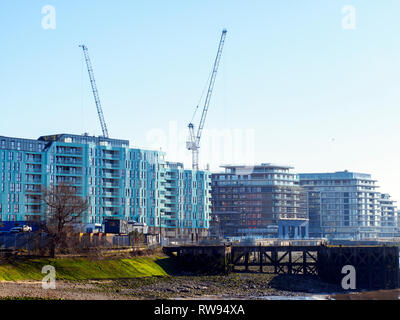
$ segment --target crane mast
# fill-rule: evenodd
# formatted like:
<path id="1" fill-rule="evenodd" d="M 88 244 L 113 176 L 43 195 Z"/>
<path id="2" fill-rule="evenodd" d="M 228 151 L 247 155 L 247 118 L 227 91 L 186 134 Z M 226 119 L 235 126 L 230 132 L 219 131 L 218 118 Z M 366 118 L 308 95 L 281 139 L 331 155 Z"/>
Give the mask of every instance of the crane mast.
<path id="1" fill-rule="evenodd" d="M 193 123 L 188 124 L 190 135 L 190 141 L 187 142 L 187 149 L 192 151 L 192 170 L 199 170 L 199 155 L 200 141 L 205 122 L 211 99 L 220 62 L 227 32 L 225 28 L 222 33 L 218 48 L 217 55 L 214 62 L 212 73 L 210 79 L 203 109 L 199 125 L 196 134 Z"/>
<path id="2" fill-rule="evenodd" d="M 86 45 L 80 45 L 80 46 L 83 50 L 84 55 L 89 75 L 91 85 L 98 114 L 102 130 L 103 136 L 103 137 L 108 138 L 109 138 L 109 136 L 107 126 L 104 117 L 97 88 L 96 84 L 93 70 L 92 66 Z"/>

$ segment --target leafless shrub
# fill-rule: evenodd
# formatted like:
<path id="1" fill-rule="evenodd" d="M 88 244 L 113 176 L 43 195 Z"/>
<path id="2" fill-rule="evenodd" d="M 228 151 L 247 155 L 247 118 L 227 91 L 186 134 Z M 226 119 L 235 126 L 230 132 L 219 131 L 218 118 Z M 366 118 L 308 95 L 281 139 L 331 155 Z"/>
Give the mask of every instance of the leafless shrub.
<path id="1" fill-rule="evenodd" d="M 48 243 L 51 257 L 54 257 L 56 249 L 60 249 L 62 251 L 67 251 L 70 247 L 74 245 L 73 237 L 70 236 L 74 233 L 74 225 L 82 222 L 83 215 L 86 211 L 88 207 L 88 200 L 78 195 L 75 186 L 62 183 L 58 185 L 53 185 L 47 188 L 43 188 L 41 198 L 45 205 L 45 221 L 42 228 L 48 237 Z"/>

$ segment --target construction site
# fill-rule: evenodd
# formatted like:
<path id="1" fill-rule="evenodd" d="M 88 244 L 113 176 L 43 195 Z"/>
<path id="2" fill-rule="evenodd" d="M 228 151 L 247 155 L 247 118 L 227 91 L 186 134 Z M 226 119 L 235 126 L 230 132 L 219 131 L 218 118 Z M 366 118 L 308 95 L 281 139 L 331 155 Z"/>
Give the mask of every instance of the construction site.
<path id="1" fill-rule="evenodd" d="M 1 230 L 5 232 L 14 227 L 28 225 L 37 229 L 44 217 L 45 208 L 41 198 L 43 188 L 65 184 L 70 185 L 80 197 L 88 199 L 88 208 L 77 231 L 90 233 L 99 232 L 122 234 L 135 230 L 157 239 L 158 243 L 167 243 L 171 240 L 196 242 L 207 238 L 211 211 L 211 173 L 206 170 L 199 170 L 199 154 L 200 144 L 223 50 L 227 32 L 224 28 L 220 38 L 216 55 L 207 87 L 206 95 L 201 100 L 204 104 L 196 106 L 195 111 L 202 109 L 200 121 L 196 126 L 193 122 L 195 115 L 188 126 L 190 138 L 186 146 L 192 154 L 192 168 L 188 169 L 181 163 L 169 162 L 165 152 L 131 148 L 128 140 L 114 139 L 110 135 L 103 111 L 88 47 L 84 44 L 78 46 L 82 49 L 102 133 L 99 137 L 87 134 L 79 135 L 65 133 L 43 136 L 35 140 L 0 136 L 0 151 L 2 161 L 1 174 L 10 178 L 3 182 L 3 192 L 0 200 Z"/>

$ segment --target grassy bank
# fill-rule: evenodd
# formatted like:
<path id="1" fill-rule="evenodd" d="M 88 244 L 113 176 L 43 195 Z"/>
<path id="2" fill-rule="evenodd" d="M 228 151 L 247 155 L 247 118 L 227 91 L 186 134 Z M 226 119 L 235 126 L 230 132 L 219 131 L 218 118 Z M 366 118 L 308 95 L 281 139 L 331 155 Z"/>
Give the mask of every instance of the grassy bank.
<path id="1" fill-rule="evenodd" d="M 153 256 L 99 260 L 91 260 L 86 258 L 38 259 L 33 259 L 10 261 L 0 264 L 0 281 L 11 281 L 42 280 L 44 275 L 41 272 L 43 266 L 47 265 L 51 265 L 55 267 L 57 279 L 64 280 L 75 280 L 108 279 L 139 278 L 145 277 L 160 276 L 167 276 L 172 272 L 174 267 L 171 263 L 170 259 L 160 255 L 161 256 Z"/>

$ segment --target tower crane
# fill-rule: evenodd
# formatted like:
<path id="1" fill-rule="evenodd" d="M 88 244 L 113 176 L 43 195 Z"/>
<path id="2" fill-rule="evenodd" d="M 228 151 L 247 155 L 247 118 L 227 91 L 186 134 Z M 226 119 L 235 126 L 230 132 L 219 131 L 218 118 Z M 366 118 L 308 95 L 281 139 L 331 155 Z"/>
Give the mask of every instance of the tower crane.
<path id="1" fill-rule="evenodd" d="M 91 85 L 98 114 L 102 130 L 103 136 L 103 137 L 108 138 L 109 138 L 108 130 L 107 127 L 106 123 L 104 119 L 103 111 L 101 105 L 99 96 L 96 84 L 93 70 L 92 66 L 86 45 L 80 45 L 80 46 L 83 50 L 84 55 L 89 75 Z"/>
<path id="2" fill-rule="evenodd" d="M 190 134 L 190 139 L 186 145 L 188 150 L 192 151 L 192 170 L 199 170 L 199 152 L 201 135 L 203 130 L 209 106 L 212 94 L 219 65 L 225 41 L 227 30 L 223 29 L 216 57 L 210 79 L 201 118 L 200 122 L 198 126 L 197 133 L 195 133 L 194 125 L 192 122 L 188 125 Z M 197 112 L 198 105 L 196 109 Z"/>

